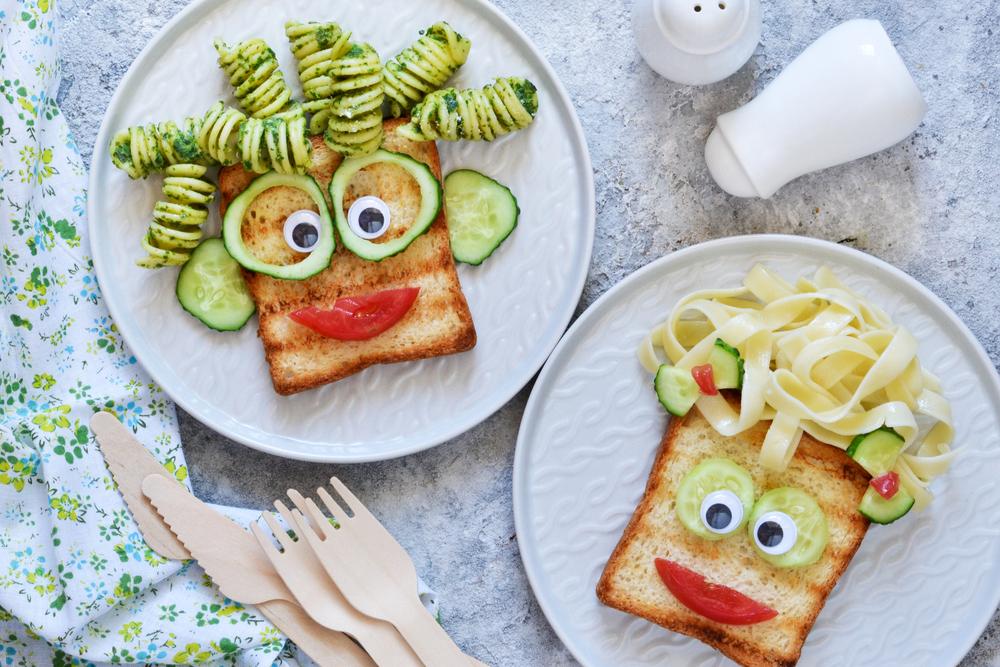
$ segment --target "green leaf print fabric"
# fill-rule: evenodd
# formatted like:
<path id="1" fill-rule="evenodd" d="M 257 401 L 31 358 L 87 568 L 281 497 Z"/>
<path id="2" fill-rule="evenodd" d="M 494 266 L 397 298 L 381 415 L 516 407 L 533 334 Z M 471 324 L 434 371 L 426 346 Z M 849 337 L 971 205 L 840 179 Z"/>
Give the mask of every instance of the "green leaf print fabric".
<path id="1" fill-rule="evenodd" d="M 222 597 L 197 565 L 164 560 L 146 546 L 114 485 L 88 427 L 91 415 L 102 410 L 115 414 L 183 482 L 187 477 L 172 404 L 145 374 L 123 342 L 104 305 L 93 271 L 86 231 L 84 167 L 54 98 L 59 82 L 54 1 L 50 0 L 0 0 L 0 404 L 0 665 L 80 665 L 118 663 L 270 665 L 283 662 L 284 638 L 252 610 Z"/>

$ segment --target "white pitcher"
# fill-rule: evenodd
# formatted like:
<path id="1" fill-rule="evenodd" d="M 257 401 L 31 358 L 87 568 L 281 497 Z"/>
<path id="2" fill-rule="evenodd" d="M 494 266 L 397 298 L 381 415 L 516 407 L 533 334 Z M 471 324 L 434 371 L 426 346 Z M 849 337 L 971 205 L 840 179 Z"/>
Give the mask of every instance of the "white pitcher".
<path id="1" fill-rule="evenodd" d="M 739 197 L 768 197 L 789 181 L 810 172 L 847 162 L 892 146 L 912 133 L 919 125 L 927 110 L 925 101 L 882 25 L 876 20 L 850 20 L 826 32 L 791 62 L 762 93 L 740 108 L 720 116 L 706 144 L 705 155 L 710 173 L 724 191 Z"/>

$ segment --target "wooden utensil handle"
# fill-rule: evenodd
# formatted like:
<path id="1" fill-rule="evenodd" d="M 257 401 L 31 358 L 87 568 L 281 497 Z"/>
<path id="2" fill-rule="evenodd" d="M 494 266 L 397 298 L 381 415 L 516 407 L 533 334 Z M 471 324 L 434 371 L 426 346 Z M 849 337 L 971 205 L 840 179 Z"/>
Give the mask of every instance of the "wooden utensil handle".
<path id="1" fill-rule="evenodd" d="M 272 623 L 321 667 L 375 667 L 376 663 L 356 644 L 343 633 L 330 630 L 316 623 L 298 605 L 282 600 L 273 600 L 258 605 L 259 612 Z"/>
<path id="2" fill-rule="evenodd" d="M 431 667 L 469 667 L 473 665 L 487 666 L 464 654 L 434 617 L 416 597 L 413 602 L 401 615 L 397 628 L 426 666 Z"/>
<path id="3" fill-rule="evenodd" d="M 376 664 L 382 667 L 424 667 L 424 664 L 393 625 L 384 621 L 372 619 L 367 619 L 367 621 L 351 632 L 354 637 L 369 654 Z"/>

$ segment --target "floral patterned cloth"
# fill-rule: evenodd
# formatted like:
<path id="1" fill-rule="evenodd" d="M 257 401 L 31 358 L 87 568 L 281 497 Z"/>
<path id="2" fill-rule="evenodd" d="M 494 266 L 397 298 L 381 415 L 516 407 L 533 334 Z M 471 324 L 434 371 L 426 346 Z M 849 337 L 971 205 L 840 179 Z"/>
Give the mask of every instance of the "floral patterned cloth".
<path id="1" fill-rule="evenodd" d="M 54 98 L 59 84 L 54 0 L 0 0 L 0 529 L 0 665 L 131 663 L 269 665 L 284 661 L 284 638 L 255 612 L 221 596 L 197 565 L 166 561 L 148 548 L 123 504 L 87 426 L 95 411 L 108 410 L 129 426 L 180 481 L 187 479 L 173 406 L 145 374 L 123 342 L 102 301 L 89 254 L 85 216 L 85 169 Z"/>

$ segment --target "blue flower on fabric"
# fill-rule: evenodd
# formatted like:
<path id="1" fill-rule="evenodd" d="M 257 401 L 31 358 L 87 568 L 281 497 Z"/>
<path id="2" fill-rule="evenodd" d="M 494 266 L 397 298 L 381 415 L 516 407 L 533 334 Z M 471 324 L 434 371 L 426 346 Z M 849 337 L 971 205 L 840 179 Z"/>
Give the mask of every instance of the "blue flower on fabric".
<path id="1" fill-rule="evenodd" d="M 167 657 L 167 653 L 165 650 L 161 650 L 155 643 L 150 643 L 145 650 L 140 651 L 136 653 L 135 658 L 140 661 L 162 660 Z"/>
<path id="2" fill-rule="evenodd" d="M 87 596 L 88 600 L 96 600 L 104 598 L 108 595 L 107 587 L 103 580 L 97 580 L 93 581 L 85 587 L 85 592 Z"/>

